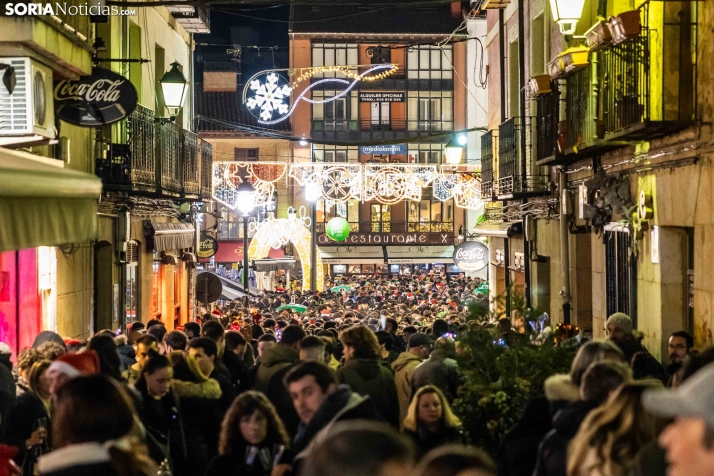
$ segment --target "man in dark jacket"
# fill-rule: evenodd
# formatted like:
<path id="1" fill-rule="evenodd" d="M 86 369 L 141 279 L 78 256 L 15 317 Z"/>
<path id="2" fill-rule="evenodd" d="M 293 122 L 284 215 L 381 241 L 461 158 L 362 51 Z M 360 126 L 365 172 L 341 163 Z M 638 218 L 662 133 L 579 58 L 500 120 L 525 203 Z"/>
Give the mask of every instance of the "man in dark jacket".
<path id="1" fill-rule="evenodd" d="M 452 339 L 442 337 L 436 340 L 433 350 L 428 359 L 419 364 L 414 370 L 411 381 L 412 397 L 418 389 L 426 385 L 433 385 L 439 388 L 451 403 L 456 396 L 456 392 L 459 381 L 459 371 L 458 364 L 453 358 L 455 355 L 455 345 Z"/>
<path id="2" fill-rule="evenodd" d="M 392 347 L 396 352 L 400 353 L 406 351 L 406 344 L 403 338 L 397 335 L 396 333 L 398 329 L 398 324 L 396 319 L 390 317 L 385 319 L 385 331 L 391 335 L 393 340 Z"/>
<path id="3" fill-rule="evenodd" d="M 606 360 L 592 364 L 583 376 L 580 388 L 581 400 L 570 404 L 556 413 L 553 419 L 554 429 L 547 434 L 540 447 L 534 476 L 567 476 L 567 450 L 570 442 L 576 435 L 582 423 L 590 411 L 604 403 L 615 390 L 623 383 L 631 379 L 631 372 L 628 366 L 620 362 Z"/>
<path id="4" fill-rule="evenodd" d="M 609 340 L 614 343 L 623 351 L 625 362 L 631 366 L 632 358 L 637 352 L 646 351 L 637 338 L 633 335 L 633 324 L 631 318 L 625 314 L 617 312 L 609 316 L 606 322 L 607 335 Z"/>
<path id="5" fill-rule="evenodd" d="M 381 416 L 370 397 L 363 397 L 353 392 L 345 385 L 338 385 L 336 373 L 322 362 L 308 361 L 299 364 L 291 369 L 284 378 L 284 382 L 300 421 L 300 425 L 293 441 L 292 449 L 296 455 L 293 464 L 293 474 L 299 474 L 297 469 L 319 443 L 323 441 L 334 424 L 338 422 L 352 420 L 365 420 L 382 421 Z"/>
<path id="6" fill-rule="evenodd" d="M 291 403 L 290 395 L 283 383 L 283 378 L 298 361 L 299 355 L 299 344 L 305 333 L 301 326 L 290 325 L 283 330 L 281 339 L 279 343 L 265 350 L 256 374 L 254 389 L 265 394 L 275 407 L 289 434 L 293 436 L 297 430 L 299 419 L 297 414 Z"/>

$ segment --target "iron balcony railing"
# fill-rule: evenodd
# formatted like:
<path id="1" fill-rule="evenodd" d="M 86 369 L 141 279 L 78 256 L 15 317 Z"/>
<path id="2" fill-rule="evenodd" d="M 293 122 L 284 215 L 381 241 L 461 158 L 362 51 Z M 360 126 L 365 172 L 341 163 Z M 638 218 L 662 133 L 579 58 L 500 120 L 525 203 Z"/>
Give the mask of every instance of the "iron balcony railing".
<path id="1" fill-rule="evenodd" d="M 536 102 L 536 130 L 535 139 L 536 161 L 541 161 L 549 159 L 553 157 L 557 154 L 557 146 L 559 115 L 559 103 L 560 95 L 556 84 L 552 83 L 552 93 L 537 97 Z"/>
<path id="2" fill-rule="evenodd" d="M 598 137 L 597 124 L 597 114 L 593 104 L 594 99 L 593 92 L 597 92 L 597 85 L 593 85 L 591 78 L 591 67 L 589 66 L 574 72 L 567 77 L 566 92 L 566 125 L 566 145 L 568 149 L 576 148 L 583 144 L 590 144 Z"/>
<path id="3" fill-rule="evenodd" d="M 360 129 L 363 130 L 395 131 L 402 131 L 406 130 L 406 120 L 378 119 L 360 119 Z"/>
<path id="4" fill-rule="evenodd" d="M 506 121 L 499 126 L 499 152 L 498 197 L 519 194 L 546 192 L 548 188 L 548 181 L 546 176 L 539 174 L 538 168 L 532 163 L 533 133 L 532 125 L 534 121 L 529 117 L 514 117 Z"/>
<path id="5" fill-rule="evenodd" d="M 116 190 L 147 193 L 163 193 L 188 199 L 196 199 L 210 197 L 212 176 L 212 151 L 211 144 L 199 139 L 195 133 L 182 129 L 174 123 L 157 123 L 153 111 L 138 104 L 133 113 L 125 119 L 111 126 L 111 140 L 102 138 L 97 143 L 97 153 L 95 172 L 102 180 L 107 190 Z"/>
<path id="6" fill-rule="evenodd" d="M 351 223 L 351 232 L 360 233 L 435 233 L 454 232 L 454 222 L 427 221 L 417 222 L 369 221 L 355 223 Z M 325 223 L 321 222 L 316 222 L 316 233 L 325 233 Z"/>
<path id="7" fill-rule="evenodd" d="M 497 149 L 495 146 L 497 142 L 497 136 L 492 129 L 481 136 L 481 178 L 482 182 L 481 187 L 481 195 L 482 199 L 491 199 L 494 195 L 494 153 Z"/>
<path id="8" fill-rule="evenodd" d="M 648 42 L 646 36 L 640 36 L 610 48 L 603 53 L 603 75 L 605 87 L 604 91 L 606 126 L 608 133 L 615 132 L 643 122 L 650 119 L 650 74 Z"/>

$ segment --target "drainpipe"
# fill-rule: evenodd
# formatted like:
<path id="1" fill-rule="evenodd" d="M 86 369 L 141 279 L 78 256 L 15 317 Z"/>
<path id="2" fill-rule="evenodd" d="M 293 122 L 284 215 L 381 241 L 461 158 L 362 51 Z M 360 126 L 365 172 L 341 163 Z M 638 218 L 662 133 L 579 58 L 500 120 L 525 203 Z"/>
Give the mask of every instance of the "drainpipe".
<path id="1" fill-rule="evenodd" d="M 567 181 L 565 169 L 561 168 L 559 171 L 559 190 L 561 195 L 560 212 L 560 246 L 561 268 L 561 279 L 562 287 L 560 293 L 562 301 L 563 319 L 563 324 L 570 324 L 571 297 L 570 282 L 570 272 L 569 251 L 568 212 L 569 198 L 567 188 Z"/>
<path id="2" fill-rule="evenodd" d="M 500 123 L 506 122 L 506 85 L 504 80 L 505 64 L 505 49 L 504 44 L 505 38 L 504 9 L 499 9 L 499 65 L 501 78 L 500 83 L 500 110 L 501 118 Z"/>
<path id="3" fill-rule="evenodd" d="M 530 125 L 527 120 L 526 114 L 525 77 L 526 73 L 525 64 L 525 40 L 524 17 L 524 0 L 518 0 L 518 20 L 519 40 L 518 44 L 519 52 L 519 113 L 521 120 L 520 134 L 521 176 L 524 191 L 526 191 L 528 170 L 526 140 L 526 128 Z M 531 297 L 530 280 L 531 276 L 529 236 L 524 233 L 524 271 L 525 275 L 524 284 L 524 289 L 526 308 L 531 308 Z M 526 219 L 524 216 L 523 221 L 523 229 L 526 230 Z M 529 199 L 523 199 L 522 203 L 527 203 Z"/>

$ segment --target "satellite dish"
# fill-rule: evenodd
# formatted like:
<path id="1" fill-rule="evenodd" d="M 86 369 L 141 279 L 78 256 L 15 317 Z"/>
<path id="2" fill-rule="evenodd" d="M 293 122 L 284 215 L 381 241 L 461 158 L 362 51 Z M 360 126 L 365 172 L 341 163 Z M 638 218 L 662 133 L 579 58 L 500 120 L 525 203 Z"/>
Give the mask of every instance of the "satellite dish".
<path id="1" fill-rule="evenodd" d="M 217 301 L 222 293 L 222 284 L 218 276 L 212 273 L 206 272 L 198 275 L 196 281 L 196 299 L 205 304 Z"/>

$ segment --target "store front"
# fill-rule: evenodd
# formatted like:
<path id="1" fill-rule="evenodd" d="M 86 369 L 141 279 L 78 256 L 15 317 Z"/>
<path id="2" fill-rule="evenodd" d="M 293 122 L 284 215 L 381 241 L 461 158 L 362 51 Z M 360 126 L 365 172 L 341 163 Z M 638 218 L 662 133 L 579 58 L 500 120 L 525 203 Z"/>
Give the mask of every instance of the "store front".
<path id="1" fill-rule="evenodd" d="M 0 258 L 0 341 L 8 343 L 15 357 L 20 349 L 32 344 L 35 336 L 42 330 L 57 330 L 57 246 L 69 243 L 80 243 L 97 237 L 97 205 L 101 190 L 101 181 L 93 175 L 65 169 L 63 162 L 17 151 L 0 148 Z"/>

